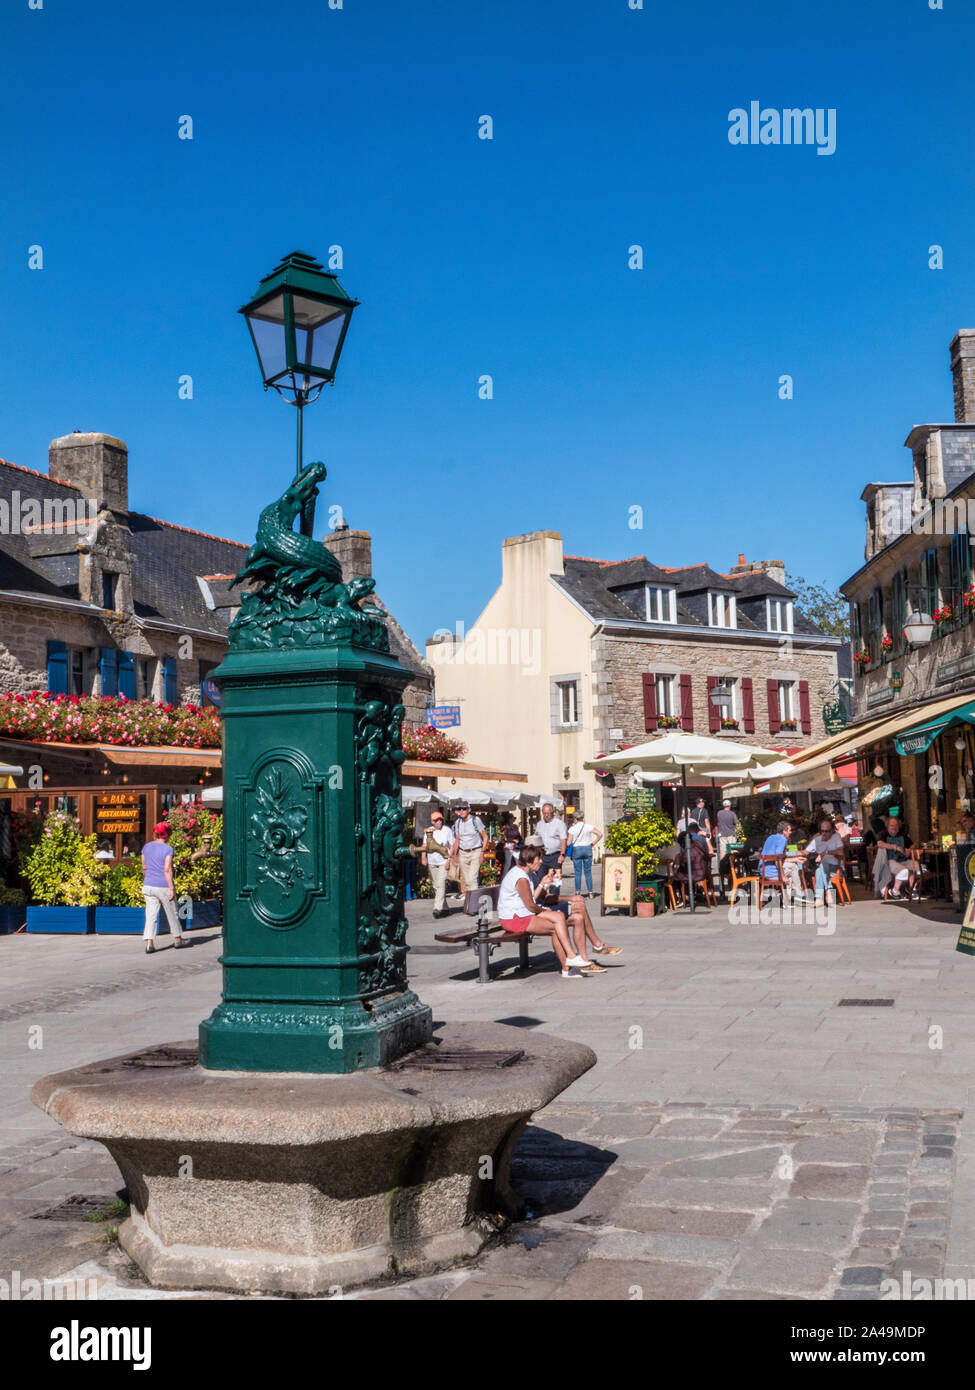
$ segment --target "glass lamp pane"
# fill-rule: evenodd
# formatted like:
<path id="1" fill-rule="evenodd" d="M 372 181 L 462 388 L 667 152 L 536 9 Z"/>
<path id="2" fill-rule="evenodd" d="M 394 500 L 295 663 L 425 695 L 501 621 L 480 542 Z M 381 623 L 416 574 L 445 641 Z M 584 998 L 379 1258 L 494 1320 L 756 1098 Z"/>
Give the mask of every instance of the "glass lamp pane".
<path id="1" fill-rule="evenodd" d="M 283 321 L 269 320 L 257 315 L 249 315 L 249 320 L 251 325 L 264 379 L 269 381 L 285 370 L 287 365 L 285 332 Z"/>
<path id="2" fill-rule="evenodd" d="M 308 299 L 300 296 L 295 296 L 294 301 L 297 359 L 300 364 L 317 369 L 319 373 L 331 375 L 334 369 L 337 350 L 349 309 Z"/>

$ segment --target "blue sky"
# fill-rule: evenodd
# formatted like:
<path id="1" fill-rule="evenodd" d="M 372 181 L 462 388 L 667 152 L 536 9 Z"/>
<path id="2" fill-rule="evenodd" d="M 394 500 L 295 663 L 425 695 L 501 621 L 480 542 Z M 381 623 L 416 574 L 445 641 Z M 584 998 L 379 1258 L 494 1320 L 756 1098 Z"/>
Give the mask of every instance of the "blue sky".
<path id="1" fill-rule="evenodd" d="M 360 300 L 334 387 L 306 415 L 306 457 L 327 462 L 324 502 L 341 504 L 351 525 L 372 531 L 379 590 L 418 643 L 439 627 L 471 622 L 497 586 L 503 537 L 537 529 L 561 530 L 567 552 L 610 559 L 644 553 L 663 565 L 778 557 L 807 578 L 836 585 L 862 563 L 862 486 L 871 480 L 910 476 L 904 440 L 912 424 L 953 418 L 947 346 L 956 329 L 975 324 L 975 131 L 969 118 L 975 17 L 962 0 L 932 12 L 926 0 L 712 3 L 627 8 L 627 0 L 348 0 L 336 11 L 323 0 L 168 0 L 166 6 L 9 0 L 1 19 L 3 182 L 0 210 L 0 457 L 45 470 L 48 440 L 76 428 L 112 432 L 128 441 L 133 508 L 249 542 L 260 510 L 292 476 L 295 412 L 263 390 L 239 307 L 285 252 L 344 247 L 343 286 Z M 730 145 L 728 112 L 755 99 L 765 107 L 835 107 L 837 149 Z M 644 270 L 627 268 L 629 245 L 644 246 Z M 929 245 L 944 246 L 944 270 L 928 269 Z M 178 377 L 193 375 L 194 400 L 178 400 Z M 28 270 L 28 246 L 43 246 L 44 270 Z M 494 140 L 476 138 L 480 115 L 493 116 Z M 494 400 L 477 399 L 480 375 L 494 377 Z M 179 117 L 193 116 L 194 140 L 177 139 Z M 794 400 L 778 399 L 780 375 L 794 377 Z M 629 528 L 632 505 L 644 507 L 644 530 Z"/>

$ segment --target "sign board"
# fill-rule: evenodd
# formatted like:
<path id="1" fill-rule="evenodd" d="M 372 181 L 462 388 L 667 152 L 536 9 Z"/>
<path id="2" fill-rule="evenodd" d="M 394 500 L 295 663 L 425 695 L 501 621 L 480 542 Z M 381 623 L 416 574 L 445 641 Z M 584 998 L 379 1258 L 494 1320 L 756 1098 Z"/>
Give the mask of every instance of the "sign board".
<path id="1" fill-rule="evenodd" d="M 654 788 L 630 788 L 626 790 L 625 795 L 624 809 L 626 813 L 644 814 L 657 808 Z"/>
<path id="2" fill-rule="evenodd" d="M 441 705 L 429 708 L 426 713 L 426 722 L 429 727 L 440 729 L 459 726 L 461 722 L 461 714 L 459 705 Z"/>
<path id="3" fill-rule="evenodd" d="M 201 683 L 201 694 L 204 704 L 208 704 L 218 709 L 221 707 L 221 691 L 214 681 L 209 678 L 205 678 Z"/>
<path id="4" fill-rule="evenodd" d="M 633 854 L 604 854 L 602 860 L 602 905 L 604 909 L 609 908 L 623 910 L 632 913 L 635 904 L 637 855 Z"/>
<path id="5" fill-rule="evenodd" d="M 975 956 L 975 883 L 973 883 L 968 899 L 956 948 L 957 951 Z"/>
<path id="6" fill-rule="evenodd" d="M 968 654 L 953 661 L 936 667 L 935 683 L 946 683 L 975 670 L 975 654 Z"/>
<path id="7" fill-rule="evenodd" d="M 868 708 L 894 701 L 894 692 L 892 689 L 883 687 L 874 691 L 867 696 L 866 704 Z"/>
<path id="8" fill-rule="evenodd" d="M 143 829 L 143 797 L 137 793 L 112 792 L 95 795 L 95 832 L 101 835 L 120 834 L 141 834 Z"/>

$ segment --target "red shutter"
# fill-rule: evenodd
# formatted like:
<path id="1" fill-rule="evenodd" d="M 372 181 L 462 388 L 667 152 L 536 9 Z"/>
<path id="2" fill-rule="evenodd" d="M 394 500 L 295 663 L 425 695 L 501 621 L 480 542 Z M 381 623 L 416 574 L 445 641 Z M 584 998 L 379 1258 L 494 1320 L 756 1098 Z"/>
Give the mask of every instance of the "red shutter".
<path id="1" fill-rule="evenodd" d="M 807 735 L 811 733 L 811 719 L 808 681 L 799 681 L 800 725 L 802 733 Z"/>
<path id="2" fill-rule="evenodd" d="M 770 733 L 779 733 L 781 723 L 778 699 L 778 686 L 777 681 L 768 678 L 767 683 L 768 716 Z"/>
<path id="3" fill-rule="evenodd" d="M 719 683 L 718 678 L 714 676 L 707 676 L 706 681 L 707 685 L 709 729 L 711 732 L 718 731 L 721 726 L 722 710 L 712 703 L 710 699 L 711 692 Z"/>
<path id="4" fill-rule="evenodd" d="M 753 685 L 751 677 L 741 677 L 742 713 L 744 732 L 753 734 L 755 727 Z"/>
<path id="5" fill-rule="evenodd" d="M 642 680 L 645 729 L 651 731 L 657 730 L 657 713 L 655 695 L 655 675 L 651 673 L 643 673 Z"/>
<path id="6" fill-rule="evenodd" d="M 692 687 L 690 674 L 681 674 L 680 679 L 681 727 L 685 732 L 693 732 L 694 724 Z"/>

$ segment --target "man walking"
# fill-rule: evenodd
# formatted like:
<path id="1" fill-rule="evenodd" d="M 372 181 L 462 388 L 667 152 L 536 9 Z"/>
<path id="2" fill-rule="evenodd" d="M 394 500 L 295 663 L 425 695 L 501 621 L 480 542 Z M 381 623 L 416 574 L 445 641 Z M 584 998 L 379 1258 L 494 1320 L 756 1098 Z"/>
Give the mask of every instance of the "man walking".
<path id="1" fill-rule="evenodd" d="M 717 815 L 718 835 L 718 851 L 719 869 L 728 852 L 727 847 L 728 843 L 734 842 L 736 837 L 737 815 L 731 808 L 731 801 L 725 800 Z"/>
<path id="2" fill-rule="evenodd" d="M 445 903 L 448 859 L 451 852 L 453 837 L 451 829 L 444 824 L 443 812 L 437 808 L 432 813 L 425 841 L 426 849 L 422 856 L 422 863 L 428 868 L 434 889 L 434 919 L 448 915 Z M 434 843 L 441 848 L 435 849 L 430 847 Z"/>
<path id="3" fill-rule="evenodd" d="M 556 869 L 560 878 L 567 845 L 567 829 L 565 823 L 554 815 L 554 808 L 550 802 L 544 802 L 541 811 L 541 818 L 536 827 L 536 834 L 542 839 L 543 855 L 542 864 L 543 870 Z"/>
<path id="4" fill-rule="evenodd" d="M 479 870 L 482 857 L 488 843 L 486 830 L 479 818 L 471 816 L 469 802 L 460 802 L 455 808 L 457 815 L 452 830 L 451 858 L 458 862 L 462 888 L 465 893 L 474 891 L 478 886 Z"/>

